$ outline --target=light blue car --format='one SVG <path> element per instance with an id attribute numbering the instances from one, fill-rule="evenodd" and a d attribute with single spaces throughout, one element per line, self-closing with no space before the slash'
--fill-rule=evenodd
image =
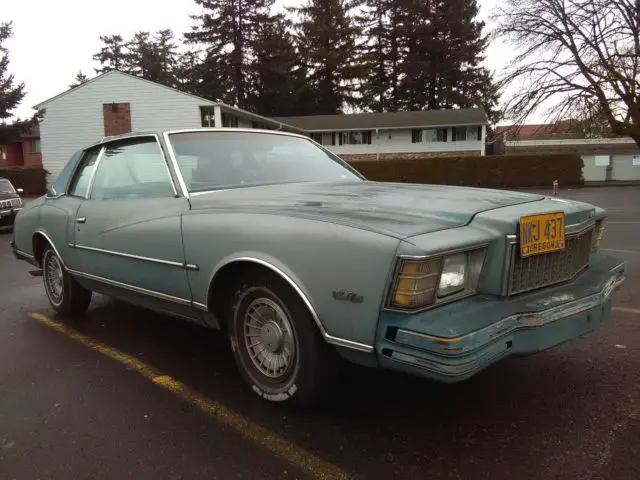
<path id="1" fill-rule="evenodd" d="M 13 242 L 14 254 L 38 267 L 51 306 L 63 316 L 82 314 L 89 306 L 93 291 L 113 296 L 208 327 L 221 329 L 229 338 L 238 368 L 251 389 L 267 401 L 304 405 L 316 402 L 328 393 L 341 359 L 371 367 L 399 370 L 443 382 L 462 381 L 510 354 L 530 354 L 595 331 L 610 314 L 612 295 L 624 280 L 624 263 L 599 252 L 606 212 L 592 205 L 535 194 L 445 186 L 369 182 L 338 157 L 305 136 L 265 130 L 199 129 L 159 132 L 143 132 L 108 138 L 75 154 L 46 195 L 26 205 L 16 218 Z"/>

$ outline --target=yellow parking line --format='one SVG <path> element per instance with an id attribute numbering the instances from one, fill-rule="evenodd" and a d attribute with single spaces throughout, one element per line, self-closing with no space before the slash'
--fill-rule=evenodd
<path id="1" fill-rule="evenodd" d="M 640 314 L 640 309 L 629 308 L 623 307 L 613 307 L 612 310 L 621 312 L 625 313 L 629 313 Z"/>
<path id="2" fill-rule="evenodd" d="M 185 402 L 196 407 L 211 417 L 234 430 L 242 436 L 317 479 L 328 480 L 354 478 L 338 467 L 314 455 L 282 437 L 255 423 L 248 418 L 190 388 L 181 382 L 169 376 L 162 373 L 134 357 L 87 336 L 61 323 L 56 322 L 41 313 L 29 313 L 30 317 L 49 327 L 54 329 L 96 351 L 121 363 L 163 388 L 171 392 Z"/>

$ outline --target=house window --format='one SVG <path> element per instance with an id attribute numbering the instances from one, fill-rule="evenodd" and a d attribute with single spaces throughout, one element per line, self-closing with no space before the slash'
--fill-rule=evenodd
<path id="1" fill-rule="evenodd" d="M 238 126 L 238 118 L 234 116 L 225 114 L 222 114 L 222 126 L 224 127 L 228 127 L 237 128 Z"/>
<path id="2" fill-rule="evenodd" d="M 412 143 L 420 143 L 443 142 L 447 141 L 447 128 L 436 128 L 434 129 L 416 129 L 412 130 Z"/>
<path id="3" fill-rule="evenodd" d="M 342 132 L 340 135 L 340 145 L 352 145 L 371 144 L 371 131 L 355 131 L 351 132 Z"/>
<path id="4" fill-rule="evenodd" d="M 40 139 L 32 139 L 30 143 L 30 149 L 31 153 L 40 153 L 41 151 L 41 143 Z"/>
<path id="5" fill-rule="evenodd" d="M 200 106 L 201 116 L 201 127 L 215 127 L 215 107 L 211 106 Z"/>
<path id="6" fill-rule="evenodd" d="M 322 132 L 320 133 L 312 133 L 311 138 L 318 143 L 322 145 L 335 145 L 335 132 Z"/>
<path id="7" fill-rule="evenodd" d="M 453 141 L 482 141 L 482 126 L 473 126 L 471 127 L 453 127 Z"/>

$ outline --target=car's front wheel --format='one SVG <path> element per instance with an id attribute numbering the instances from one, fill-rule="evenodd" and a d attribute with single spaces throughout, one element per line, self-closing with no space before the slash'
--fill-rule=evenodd
<path id="1" fill-rule="evenodd" d="M 44 287 L 50 304 L 57 312 L 66 315 L 78 315 L 83 313 L 88 309 L 92 295 L 91 291 L 81 286 L 65 269 L 60 259 L 53 248 L 47 247 L 43 253 L 42 264 Z"/>
<path id="2" fill-rule="evenodd" d="M 332 383 L 337 354 L 325 343 L 308 310 L 298 295 L 282 280 L 271 274 L 261 272 L 246 276 L 236 289 L 230 328 L 231 345 L 236 363 L 244 379 L 257 394 L 266 400 L 300 406 L 306 406 L 318 402 L 328 393 Z"/>

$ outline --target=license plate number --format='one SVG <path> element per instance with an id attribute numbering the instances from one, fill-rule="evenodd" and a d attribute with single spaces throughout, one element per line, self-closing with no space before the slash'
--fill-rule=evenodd
<path id="1" fill-rule="evenodd" d="M 563 212 L 553 212 L 549 213 L 522 216 L 520 219 L 520 255 L 523 257 L 563 250 L 565 249 L 565 221 Z"/>

